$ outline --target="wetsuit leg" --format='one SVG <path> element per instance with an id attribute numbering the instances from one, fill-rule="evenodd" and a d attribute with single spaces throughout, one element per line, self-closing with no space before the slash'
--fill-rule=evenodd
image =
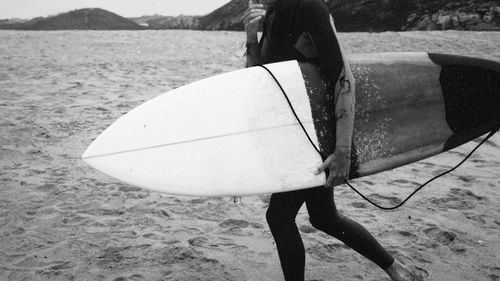
<path id="1" fill-rule="evenodd" d="M 303 242 L 295 222 L 296 215 L 305 201 L 310 217 L 311 224 L 316 228 L 338 239 L 359 253 L 375 263 L 384 270 L 393 264 L 394 259 L 363 226 L 348 218 L 338 213 L 334 201 L 333 188 L 317 187 L 311 189 L 273 194 L 266 215 L 267 220 L 276 244 L 282 268 L 286 281 L 304 281 L 305 253 Z"/>
<path id="2" fill-rule="evenodd" d="M 334 193 L 332 188 L 319 187 L 310 190 L 307 194 L 306 204 L 310 217 L 310 221 L 313 227 L 326 233 L 338 239 L 354 250 L 375 263 L 384 270 L 390 267 L 395 260 L 364 227 L 356 222 L 338 213 L 334 201 Z"/>
<path id="3" fill-rule="evenodd" d="M 266 218 L 277 247 L 281 265 L 286 281 L 304 281 L 305 252 L 303 243 L 295 222 L 296 215 L 304 202 L 307 191 L 301 190 L 288 192 L 272 194 L 269 206 L 266 214 Z"/>

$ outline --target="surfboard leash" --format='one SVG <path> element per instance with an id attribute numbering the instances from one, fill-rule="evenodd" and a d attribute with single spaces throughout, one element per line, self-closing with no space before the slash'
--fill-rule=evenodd
<path id="1" fill-rule="evenodd" d="M 390 210 L 395 210 L 401 207 L 426 186 L 437 179 L 442 177 L 452 172 L 457 169 L 469 159 L 482 145 L 498 131 L 498 128 L 491 130 L 487 137 L 484 138 L 466 157 L 453 168 L 434 177 L 429 180 L 423 184 L 414 191 L 404 200 L 399 204 L 395 206 L 391 207 L 385 207 L 378 204 L 372 201 L 360 192 L 353 187 L 347 180 L 344 180 L 345 184 L 346 184 L 365 200 L 376 207 L 380 209 L 389 211 Z"/>
<path id="2" fill-rule="evenodd" d="M 298 123 L 304 132 L 308 140 L 320 156 L 324 159 L 324 156 L 319 149 L 314 143 L 312 139 L 309 135 L 308 133 L 295 110 L 292 103 L 278 79 L 275 76 L 266 66 L 262 65 L 256 65 L 266 70 L 274 80 L 279 87 L 283 94 L 293 114 L 298 122 Z"/>
<path id="3" fill-rule="evenodd" d="M 395 210 L 401 207 L 405 204 L 414 196 L 426 186 L 437 179 L 442 177 L 452 172 L 457 169 L 469 159 L 474 153 L 500 129 L 500 123 L 495 126 L 483 140 L 460 162 L 454 167 L 449 170 L 438 175 L 432 178 L 423 184 L 414 191 L 404 200 L 396 206 L 388 207 L 383 206 L 374 202 L 351 185 L 348 180 L 344 180 L 344 183 L 352 189 L 356 193 L 366 201 L 378 208 L 386 211 Z M 266 66 L 262 65 L 255 65 L 266 70 L 274 80 L 279 87 L 283 94 L 292 112 L 306 136 L 309 141 L 314 148 L 317 152 L 323 159 L 325 158 L 319 149 L 314 143 L 312 139 L 309 135 L 298 115 L 295 110 L 286 92 L 279 81 L 275 76 Z"/>

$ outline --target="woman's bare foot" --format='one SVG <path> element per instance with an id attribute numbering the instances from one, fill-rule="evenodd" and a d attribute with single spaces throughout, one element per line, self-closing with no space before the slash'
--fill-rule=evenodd
<path id="1" fill-rule="evenodd" d="M 393 281 L 423 281 L 423 277 L 416 274 L 412 272 L 406 267 L 397 261 L 393 261 L 395 262 L 386 270 L 386 272 Z"/>

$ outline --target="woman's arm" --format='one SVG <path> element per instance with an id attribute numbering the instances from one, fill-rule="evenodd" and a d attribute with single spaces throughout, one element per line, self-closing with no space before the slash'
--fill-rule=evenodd
<path id="1" fill-rule="evenodd" d="M 336 134 L 336 148 L 351 148 L 353 129 L 354 124 L 355 108 L 355 94 L 352 87 L 350 79 L 342 78 L 339 83 L 341 83 L 340 89 L 336 95 L 336 104 L 335 106 L 337 123 Z"/>
<path id="2" fill-rule="evenodd" d="M 261 55 L 258 40 L 258 36 L 257 34 L 260 26 L 260 22 L 264 17 L 266 12 L 262 4 L 258 4 L 256 0 L 249 0 L 248 7 L 247 9 L 242 17 L 242 21 L 244 25 L 247 38 L 246 49 L 247 67 L 255 66 L 262 63 Z"/>
<path id="3" fill-rule="evenodd" d="M 304 2 L 304 5 L 301 10 L 302 17 L 299 18 L 303 21 L 305 31 L 309 33 L 314 44 L 319 54 L 320 60 L 320 67 L 323 74 L 334 82 L 338 82 L 335 88 L 336 145 L 335 150 L 319 168 L 317 172 L 319 173 L 328 168 L 330 171 L 330 176 L 327 180 L 326 186 L 342 183 L 344 178 L 348 178 L 350 165 L 350 155 L 355 111 L 355 99 L 350 71 L 346 71 L 344 59 L 342 53 L 340 45 L 337 39 L 336 32 L 328 8 L 322 0 L 309 0 Z"/>
<path id="4" fill-rule="evenodd" d="M 258 42 L 248 42 L 247 40 L 246 49 L 246 67 L 250 67 L 262 64 L 261 54 Z"/>

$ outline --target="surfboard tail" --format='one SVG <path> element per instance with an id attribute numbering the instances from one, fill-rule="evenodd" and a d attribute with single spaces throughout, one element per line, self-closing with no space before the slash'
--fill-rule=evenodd
<path id="1" fill-rule="evenodd" d="M 500 63 L 494 61 L 476 58 L 453 55 L 430 53 L 429 56 L 433 62 L 441 66 L 440 81 L 446 108 L 446 119 L 449 126 L 454 132 L 453 136 L 448 139 L 444 149 L 449 150 L 480 136 L 494 129 L 498 130 L 500 123 Z"/>

